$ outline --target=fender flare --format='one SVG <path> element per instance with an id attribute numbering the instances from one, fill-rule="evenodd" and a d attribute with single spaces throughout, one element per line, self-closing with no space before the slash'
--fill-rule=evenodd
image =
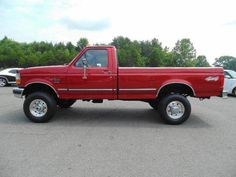
<path id="1" fill-rule="evenodd" d="M 48 86 L 54 91 L 58 98 L 59 98 L 59 95 L 56 89 L 50 84 L 46 82 L 40 81 L 32 81 L 34 82 L 30 82 L 25 85 L 25 89 L 29 86 L 35 84 L 40 84 Z"/>
<path id="2" fill-rule="evenodd" d="M 161 86 L 158 90 L 156 96 L 157 97 L 158 97 L 159 93 L 163 87 L 164 88 L 166 86 L 174 84 L 180 84 L 184 85 L 188 87 L 192 90 L 193 94 L 193 96 L 196 96 L 195 90 L 193 88 L 190 84 L 190 83 L 183 82 L 179 81 L 175 82 L 176 81 L 172 81 L 170 82 L 166 82 L 163 84 Z"/>

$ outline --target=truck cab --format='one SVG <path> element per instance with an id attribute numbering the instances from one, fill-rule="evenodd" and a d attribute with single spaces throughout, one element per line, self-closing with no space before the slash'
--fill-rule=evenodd
<path id="1" fill-rule="evenodd" d="M 62 94 L 67 94 L 67 98 L 90 99 L 118 99 L 117 89 L 118 75 L 118 65 L 116 55 L 116 51 L 115 47 L 111 46 L 103 46 L 99 47 L 87 47 L 69 64 L 67 74 L 67 83 L 68 83 L 66 88 L 59 88 L 63 90 L 67 90 Z"/>

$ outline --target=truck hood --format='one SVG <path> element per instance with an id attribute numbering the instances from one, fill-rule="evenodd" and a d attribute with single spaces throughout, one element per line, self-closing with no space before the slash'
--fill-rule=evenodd
<path id="1" fill-rule="evenodd" d="M 66 72 L 68 67 L 68 65 L 57 65 L 55 66 L 48 66 L 32 67 L 26 68 L 19 71 L 21 75 L 22 74 L 61 74 Z"/>

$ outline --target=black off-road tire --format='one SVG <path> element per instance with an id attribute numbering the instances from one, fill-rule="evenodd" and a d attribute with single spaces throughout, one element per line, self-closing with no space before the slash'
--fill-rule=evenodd
<path id="1" fill-rule="evenodd" d="M 23 107 L 25 115 L 33 122 L 38 123 L 43 123 L 47 122 L 53 117 L 56 112 L 57 107 L 56 104 L 55 98 L 47 93 L 41 92 L 34 92 L 26 97 Z M 35 100 L 42 100 L 47 107 L 47 111 L 44 112 L 46 112 L 44 116 L 38 117 L 33 115 L 30 110 L 30 106 L 33 101 L 37 101 Z"/>
<path id="2" fill-rule="evenodd" d="M 68 108 L 72 106 L 76 101 L 75 99 L 60 99 L 57 101 L 57 105 L 61 108 Z"/>
<path id="3" fill-rule="evenodd" d="M 161 116 L 167 124 L 175 125 L 180 124 L 186 121 L 189 117 L 191 113 L 191 105 L 187 98 L 181 95 L 174 94 L 172 95 L 168 95 L 165 97 L 161 99 L 159 108 L 159 112 Z M 174 118 L 169 115 L 168 116 L 168 111 L 172 104 L 169 103 L 177 103 L 176 105 L 181 107 L 181 103 L 184 108 L 184 111 L 182 116 L 178 118 Z"/>

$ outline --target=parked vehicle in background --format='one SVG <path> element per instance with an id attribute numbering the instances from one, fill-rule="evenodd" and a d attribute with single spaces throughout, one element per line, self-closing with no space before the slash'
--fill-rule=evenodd
<path id="1" fill-rule="evenodd" d="M 147 102 L 154 109 L 158 109 L 163 119 L 170 124 L 181 124 L 189 118 L 191 111 L 191 106 L 187 98 L 189 96 L 202 99 L 209 98 L 213 96 L 224 96 L 223 88 L 224 82 L 224 72 L 223 68 L 204 67 L 198 68 L 151 67 L 119 67 L 116 50 L 115 46 L 95 46 L 83 49 L 79 55 L 75 57 L 73 61 L 68 65 L 59 66 L 37 67 L 22 69 L 16 77 L 18 88 L 13 89 L 14 95 L 18 97 L 25 97 L 24 106 L 25 115 L 33 122 L 47 122 L 52 118 L 56 111 L 57 105 L 62 108 L 69 108 L 76 100 L 91 101 L 94 103 L 102 103 L 104 99 L 109 100 L 140 101 Z"/>
<path id="2" fill-rule="evenodd" d="M 229 93 L 227 94 L 231 94 L 235 96 L 236 96 L 236 72 L 232 70 L 224 70 L 225 79 L 224 86 L 224 90 L 225 90 Z"/>
<path id="3" fill-rule="evenodd" d="M 21 68 L 8 68 L 6 69 L 5 69 L 1 71 L 0 72 L 0 87 L 2 87 L 6 86 L 10 84 L 16 84 L 16 75 L 17 71 L 23 69 Z"/>

